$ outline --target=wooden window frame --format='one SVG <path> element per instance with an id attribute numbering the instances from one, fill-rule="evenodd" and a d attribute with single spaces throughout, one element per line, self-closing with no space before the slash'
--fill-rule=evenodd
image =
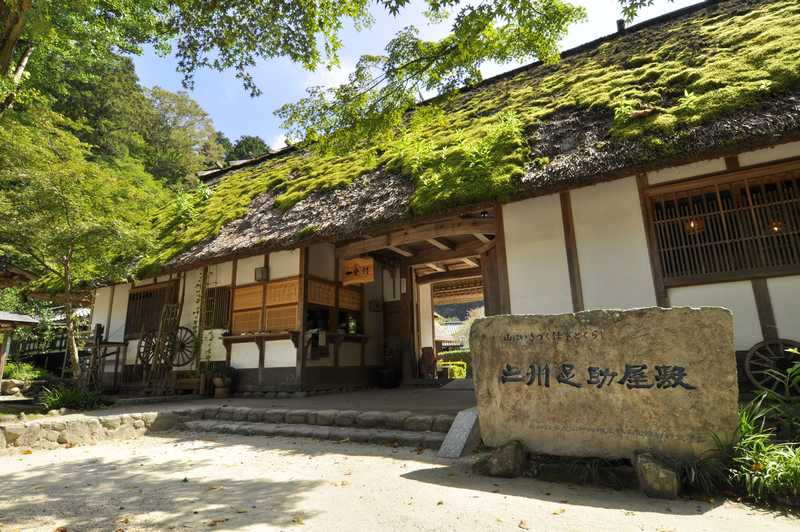
<path id="1" fill-rule="evenodd" d="M 165 304 L 177 304 L 179 295 L 179 280 L 175 279 L 164 282 L 130 288 L 126 312 L 124 339 L 137 339 L 141 335 L 143 323 L 147 324 L 146 331 L 158 330 L 161 312 Z M 142 298 L 136 295 L 155 292 L 166 293 L 166 297 L 149 307 L 142 302 Z"/>
<path id="2" fill-rule="evenodd" d="M 229 329 L 230 325 L 229 320 L 230 320 L 232 301 L 232 288 L 228 285 L 206 287 L 204 295 L 205 299 L 203 307 L 203 330 L 218 329 Z"/>
<path id="3" fill-rule="evenodd" d="M 655 284 L 669 288 L 800 274 L 800 158 L 741 169 L 733 169 L 714 174 L 693 177 L 662 184 L 643 187 L 642 193 L 645 222 L 654 270 L 660 274 Z M 693 236 L 686 227 L 678 227 L 684 218 L 702 223 L 703 227 Z M 776 236 L 768 232 L 772 215 L 784 225 Z M 664 217 L 669 202 L 673 210 L 671 217 Z M 754 199 L 754 189 L 766 201 L 759 202 Z M 664 242 L 678 243 L 665 252 Z M 754 248 L 760 249 L 758 258 L 754 254 Z M 677 211 L 680 201 L 683 212 Z M 697 209 L 699 203 L 705 210 Z M 656 212 L 660 207 L 661 217 Z"/>

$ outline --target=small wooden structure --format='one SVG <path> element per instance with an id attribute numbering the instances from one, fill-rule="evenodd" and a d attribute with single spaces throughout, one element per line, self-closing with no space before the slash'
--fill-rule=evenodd
<path id="1" fill-rule="evenodd" d="M 26 315 L 18 314 L 2 311 L 0 311 L 0 387 L 2 384 L 2 377 L 11 347 L 11 337 L 14 330 L 20 327 L 28 327 L 37 325 L 39 322 L 36 318 Z"/>

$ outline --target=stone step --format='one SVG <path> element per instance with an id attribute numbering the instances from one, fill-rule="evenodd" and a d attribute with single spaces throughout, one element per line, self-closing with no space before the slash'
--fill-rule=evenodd
<path id="1" fill-rule="evenodd" d="M 233 407 L 226 406 L 216 407 L 174 410 L 177 414 L 196 420 L 243 421 L 284 425 L 298 425 L 340 427 L 351 427 L 365 429 L 383 429 L 398 431 L 447 433 L 453 423 L 455 416 L 445 414 L 435 415 L 427 415 L 415 414 L 409 411 L 391 412 L 347 410 L 322 410 L 300 409 Z"/>
<path id="2" fill-rule="evenodd" d="M 201 420 L 187 421 L 182 424 L 182 429 L 197 432 L 210 432 L 251 436 L 267 436 L 306 437 L 324 440 L 343 441 L 434 449 L 439 449 L 447 434 L 439 432 L 428 432 L 374 428 L 329 426 L 298 423 L 280 423 L 214 420 Z"/>

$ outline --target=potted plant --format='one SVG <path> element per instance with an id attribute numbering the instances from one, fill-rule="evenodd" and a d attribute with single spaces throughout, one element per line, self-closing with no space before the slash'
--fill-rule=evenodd
<path id="1" fill-rule="evenodd" d="M 229 367 L 224 367 L 215 371 L 212 379 L 212 383 L 214 386 L 214 398 L 220 399 L 229 397 L 231 392 L 231 387 L 235 377 L 235 368 Z"/>

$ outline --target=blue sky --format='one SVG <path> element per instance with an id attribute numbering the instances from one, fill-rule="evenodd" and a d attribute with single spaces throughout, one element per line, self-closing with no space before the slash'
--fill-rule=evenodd
<path id="1" fill-rule="evenodd" d="M 366 53 L 380 53 L 388 40 L 399 30 L 409 25 L 418 26 L 422 38 L 430 39 L 440 38 L 448 33 L 449 24 L 429 25 L 423 15 L 424 1 L 414 0 L 395 18 L 375 5 L 373 9 L 375 22 L 371 27 L 359 32 L 348 26 L 342 33 L 343 47 L 340 54 L 341 66 L 333 71 L 322 69 L 316 72 L 309 72 L 287 60 L 261 61 L 252 72 L 263 96 L 251 98 L 231 72 L 200 71 L 195 78 L 195 88 L 189 93 L 210 115 L 216 127 L 233 140 L 244 134 L 258 135 L 274 147 L 281 147 L 283 135 L 279 120 L 272 112 L 285 103 L 295 101 L 304 96 L 306 88 L 313 85 L 334 85 L 344 81 L 359 57 Z M 588 21 L 572 27 L 561 48 L 567 49 L 616 31 L 616 19 L 621 18 L 617 0 L 572 0 L 573 3 L 583 5 L 588 11 Z M 159 57 L 151 50 L 146 50 L 144 55 L 134 58 L 136 69 L 142 83 L 149 87 L 157 85 L 173 91 L 181 90 L 181 76 L 175 72 L 176 60 L 172 57 Z M 646 19 L 698 2 L 698 0 L 656 0 L 655 5 L 642 11 L 637 21 Z M 517 64 L 486 64 L 481 71 L 487 77 L 514 68 Z"/>

